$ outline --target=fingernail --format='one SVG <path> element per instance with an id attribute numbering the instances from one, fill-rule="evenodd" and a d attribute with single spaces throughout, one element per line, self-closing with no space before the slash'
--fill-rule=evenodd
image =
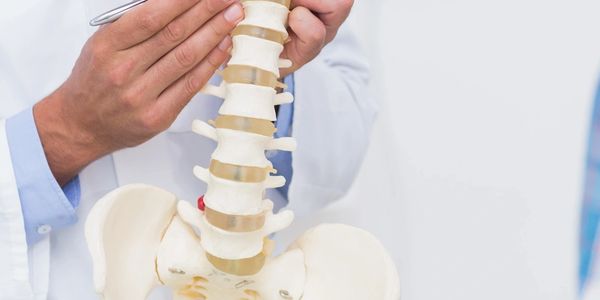
<path id="1" fill-rule="evenodd" d="M 242 17 L 242 12 L 243 14 L 242 7 L 238 4 L 234 4 L 227 9 L 224 14 L 225 19 L 230 22 L 235 22 L 241 19 Z"/>

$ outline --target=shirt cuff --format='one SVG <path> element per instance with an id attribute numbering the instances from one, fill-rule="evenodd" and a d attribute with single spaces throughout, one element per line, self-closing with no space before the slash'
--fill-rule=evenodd
<path id="1" fill-rule="evenodd" d="M 81 194 L 78 176 L 62 188 L 60 186 L 54 177 L 47 162 L 35 123 L 33 115 L 33 110 L 30 108 L 8 119 L 6 125 L 6 132 L 20 198 L 28 244 L 31 245 L 40 240 L 51 231 L 64 228 L 77 222 L 77 217 L 75 209 L 79 204 Z"/>
<path id="2" fill-rule="evenodd" d="M 286 184 L 276 190 L 287 200 L 288 196 L 289 186 L 293 176 L 292 161 L 292 152 L 271 150 L 267 152 L 267 157 L 270 159 L 278 173 L 286 178 Z M 276 125 L 277 130 L 275 134 L 275 138 L 286 137 L 290 137 L 292 134 L 292 128 L 294 112 L 294 102 L 291 103 L 280 105 Z M 287 86 L 287 91 L 295 95 L 295 83 L 293 74 L 292 74 L 285 77 L 284 82 Z"/>

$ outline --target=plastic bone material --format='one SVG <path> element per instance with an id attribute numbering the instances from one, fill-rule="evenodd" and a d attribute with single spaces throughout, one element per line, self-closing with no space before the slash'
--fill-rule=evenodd
<path id="1" fill-rule="evenodd" d="M 225 259 L 216 259 L 205 250 L 201 242 L 202 234 L 198 235 L 195 230 L 204 227 L 205 217 L 202 212 L 185 201 L 177 201 L 174 195 L 155 187 L 144 185 L 128 185 L 112 192 L 99 201 L 88 219 L 86 234 L 93 259 L 96 290 L 103 295 L 105 300 L 144 300 L 154 287 L 167 284 L 174 292 L 174 300 L 204 299 L 235 300 L 247 299 L 284 300 L 294 299 L 313 300 L 346 300 L 350 299 L 399 300 L 398 278 L 395 267 L 386 251 L 374 237 L 361 229 L 339 224 L 324 224 L 307 231 L 288 250 L 278 257 L 270 257 L 272 242 L 267 242 L 260 254 L 262 269 L 254 274 L 254 265 L 234 264 Z"/>
<path id="2" fill-rule="evenodd" d="M 346 300 L 350 299 L 397 300 L 399 295 L 396 269 L 388 254 L 379 242 L 365 231 L 344 225 L 321 225 L 305 233 L 282 255 L 272 258 L 273 243 L 268 237 L 290 225 L 294 217 L 290 211 L 273 214 L 273 202 L 264 198 L 265 189 L 283 186 L 286 178 L 274 175 L 276 171 L 265 155 L 266 150 L 294 151 L 297 142 L 292 138 L 274 139 L 275 105 L 293 102 L 293 96 L 288 93 L 278 93 L 276 89 L 286 87 L 278 81 L 279 69 L 291 66 L 291 62 L 279 58 L 288 35 L 285 28 L 291 0 L 243 0 L 246 17 L 234 31 L 232 57 L 223 72 L 223 83 L 218 86 L 206 86 L 202 92 L 223 98 L 224 102 L 216 119 L 207 123 L 197 120 L 193 124 L 193 131 L 218 143 L 208 168 L 195 166 L 193 174 L 208 185 L 202 211 L 165 190 L 146 185 L 131 185 L 122 187 L 108 194 L 94 206 L 86 222 L 86 237 L 94 266 L 94 283 L 97 291 L 107 300 L 143 300 L 156 286 L 165 285 L 173 289 L 174 299 L 265 300 Z"/>

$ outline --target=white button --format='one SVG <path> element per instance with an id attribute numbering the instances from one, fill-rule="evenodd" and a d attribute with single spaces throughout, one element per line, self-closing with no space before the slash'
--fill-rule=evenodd
<path id="1" fill-rule="evenodd" d="M 266 157 L 268 158 L 272 158 L 276 156 L 278 152 L 277 150 L 270 150 L 266 151 Z"/>
<path id="2" fill-rule="evenodd" d="M 41 235 L 49 233 L 52 229 L 53 228 L 49 225 L 46 224 L 39 226 L 37 229 L 38 234 L 42 234 Z"/>

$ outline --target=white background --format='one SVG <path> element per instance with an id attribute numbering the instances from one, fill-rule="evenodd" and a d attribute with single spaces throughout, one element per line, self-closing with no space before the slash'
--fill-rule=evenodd
<path id="1" fill-rule="evenodd" d="M 314 220 L 301 220 L 287 233 L 290 237 L 319 222 L 343 222 L 366 228 L 380 238 L 392 254 L 401 276 L 403 300 L 455 300 L 534 300 L 575 299 L 576 289 L 578 223 L 588 123 L 597 78 L 600 72 L 600 1 L 509 0 L 497 1 L 467 0 L 357 0 L 353 23 L 373 63 L 373 93 L 381 100 L 382 110 L 374 130 L 371 148 L 360 175 L 348 196 L 318 215 Z"/>

